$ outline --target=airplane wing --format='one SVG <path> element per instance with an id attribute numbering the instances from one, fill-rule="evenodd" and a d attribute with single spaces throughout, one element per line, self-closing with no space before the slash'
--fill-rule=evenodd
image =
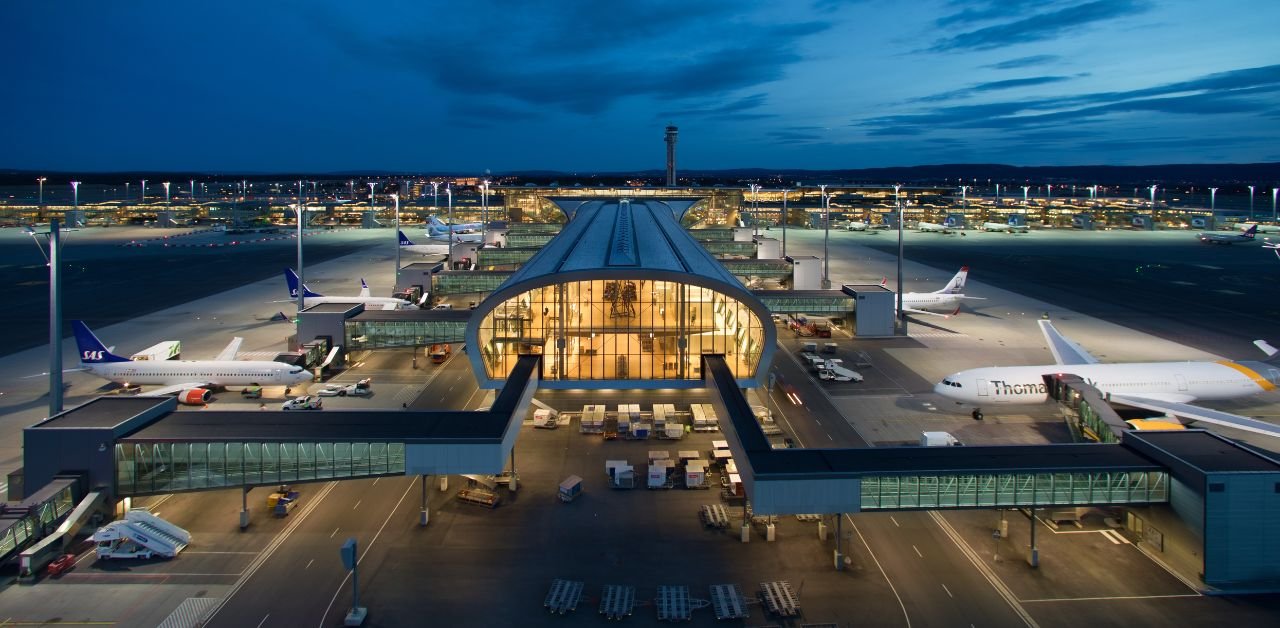
<path id="1" fill-rule="evenodd" d="M 386 311 L 391 310 L 396 310 L 398 306 L 394 303 L 387 303 L 382 306 L 382 310 Z"/>
<path id="2" fill-rule="evenodd" d="M 1270 436 L 1280 437 L 1280 425 L 1270 423 L 1226 412 L 1201 407 L 1189 404 L 1137 396 L 1111 394 L 1110 401 L 1121 404 L 1159 412 L 1163 412 L 1194 421 L 1215 424 Z"/>
<path id="3" fill-rule="evenodd" d="M 1057 364 L 1061 365 L 1094 364 L 1099 361 L 1077 344 L 1061 335 L 1049 320 L 1038 320 L 1039 324 Z"/>
<path id="4" fill-rule="evenodd" d="M 179 384 L 166 386 L 142 393 L 138 396 L 154 396 L 152 397 L 175 395 L 180 393 L 184 390 L 195 388 L 204 388 L 210 385 L 208 382 L 190 382 Z"/>
<path id="5" fill-rule="evenodd" d="M 244 339 L 241 337 L 234 337 L 232 341 L 213 359 L 217 361 L 234 361 Z"/>
<path id="6" fill-rule="evenodd" d="M 944 318 L 948 318 L 953 314 L 946 314 L 921 310 L 910 308 L 905 308 L 904 306 L 903 311 L 912 314 L 921 314 L 925 315 L 938 316 Z M 956 311 L 958 313 L 958 307 Z"/>

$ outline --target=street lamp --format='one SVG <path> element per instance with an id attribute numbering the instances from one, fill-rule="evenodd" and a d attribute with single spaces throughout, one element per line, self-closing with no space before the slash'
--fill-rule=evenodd
<path id="1" fill-rule="evenodd" d="M 78 210 L 78 188 L 81 183 L 80 181 L 71 181 L 70 184 L 73 189 L 73 204 L 75 209 Z"/>
<path id="2" fill-rule="evenodd" d="M 171 182 L 166 181 L 162 183 L 163 188 L 164 186 L 166 203 L 167 207 L 170 203 L 170 190 Z"/>
<path id="3" fill-rule="evenodd" d="M 1154 213 L 1155 207 L 1155 194 L 1158 186 L 1153 184 L 1149 188 L 1150 192 L 1151 204 L 1151 208 Z"/>
<path id="4" fill-rule="evenodd" d="M 998 207 L 1001 199 L 1000 196 L 1000 184 L 996 182 L 995 187 L 995 202 Z"/>
<path id="5" fill-rule="evenodd" d="M 434 180 L 431 184 L 433 191 L 433 210 L 436 210 L 438 207 L 438 190 L 439 182 Z"/>
<path id="6" fill-rule="evenodd" d="M 783 251 L 782 249 L 784 260 L 787 256 L 787 221 L 788 205 L 787 205 L 789 189 L 784 188 L 782 191 L 783 193 L 782 223 L 783 231 Z"/>
<path id="7" fill-rule="evenodd" d="M 1276 213 L 1277 205 L 1277 193 L 1280 192 L 1280 188 L 1272 188 L 1272 194 L 1273 216 L 1273 222 L 1277 221 L 1277 211 Z"/>
<path id="8" fill-rule="evenodd" d="M 1022 187 L 1024 194 L 1024 209 L 1029 203 L 1028 198 L 1029 186 L 1025 185 Z"/>
<path id="9" fill-rule="evenodd" d="M 825 190 L 827 186 L 824 184 L 819 186 L 821 194 L 820 198 L 822 202 L 824 227 L 824 246 L 823 269 L 823 285 L 824 289 L 830 287 L 829 274 L 829 252 L 828 248 L 829 232 L 829 199 Z"/>
<path id="10" fill-rule="evenodd" d="M 481 242 L 483 247 L 487 242 L 487 226 L 489 221 L 488 216 L 487 198 L 488 194 L 490 181 L 486 179 L 482 183 L 482 225 L 481 223 L 482 237 Z"/>
<path id="11" fill-rule="evenodd" d="M 145 203 L 146 193 L 146 186 L 147 180 L 142 178 L 141 183 L 141 202 Z"/>
<path id="12" fill-rule="evenodd" d="M 1219 188 L 1215 187 L 1210 187 L 1211 199 L 1211 212 L 1214 212 L 1216 207 L 1216 193 Z"/>
<path id="13" fill-rule="evenodd" d="M 906 319 L 903 300 L 903 257 L 904 253 L 903 238 L 904 212 L 900 197 L 901 184 L 894 184 L 895 202 L 898 212 L 898 244 L 897 267 L 897 292 L 896 299 L 900 333 L 905 336 L 907 334 Z"/>
<path id="14" fill-rule="evenodd" d="M 1052 184 L 1047 184 L 1047 191 L 1046 204 L 1050 204 L 1052 197 Z"/>
<path id="15" fill-rule="evenodd" d="M 1255 185 L 1249 185 L 1248 188 L 1250 192 L 1250 221 L 1254 220 L 1254 201 Z"/>
<path id="16" fill-rule="evenodd" d="M 402 248 L 399 244 L 399 235 L 400 231 L 399 218 L 400 212 L 399 193 L 393 193 L 390 195 L 394 202 L 395 216 L 394 220 L 397 242 L 396 251 L 395 289 L 399 290 L 399 280 L 401 265 L 401 254 L 400 249 Z"/>
<path id="17" fill-rule="evenodd" d="M 38 207 L 43 207 L 43 185 L 47 178 L 45 177 L 39 177 L 37 179 L 39 187 L 39 196 Z"/>
<path id="18" fill-rule="evenodd" d="M 193 202 L 194 202 L 195 198 L 195 194 L 194 187 L 195 182 L 193 178 L 190 181 L 190 196 Z"/>

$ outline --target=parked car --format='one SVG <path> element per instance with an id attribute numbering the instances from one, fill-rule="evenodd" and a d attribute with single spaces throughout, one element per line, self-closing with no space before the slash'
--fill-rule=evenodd
<path id="1" fill-rule="evenodd" d="M 297 409 L 306 410 L 318 410 L 322 408 L 322 401 L 319 397 L 307 395 L 309 396 L 302 396 L 283 402 L 281 409 L 285 411 Z"/>
<path id="2" fill-rule="evenodd" d="M 371 378 L 365 378 L 353 384 L 328 384 L 315 394 L 322 396 L 339 396 L 344 397 L 349 395 L 354 396 L 366 396 L 371 394 Z"/>

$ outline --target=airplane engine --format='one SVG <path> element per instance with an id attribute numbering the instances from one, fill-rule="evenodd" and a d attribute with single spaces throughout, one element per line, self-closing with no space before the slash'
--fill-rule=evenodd
<path id="1" fill-rule="evenodd" d="M 210 400 L 211 394 L 207 389 L 200 388 L 182 390 L 178 397 L 179 403 L 186 405 L 202 405 L 206 403 Z"/>

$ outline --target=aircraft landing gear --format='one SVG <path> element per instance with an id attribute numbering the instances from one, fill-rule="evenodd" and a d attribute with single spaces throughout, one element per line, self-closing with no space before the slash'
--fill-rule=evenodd
<path id="1" fill-rule="evenodd" d="M 976 421 L 982 421 L 984 417 L 983 413 L 982 413 L 981 409 L 975 408 L 971 414 L 972 418 Z"/>
<path id="2" fill-rule="evenodd" d="M 288 387 L 287 386 L 284 392 L 285 395 L 290 395 L 291 393 L 291 389 Z"/>

